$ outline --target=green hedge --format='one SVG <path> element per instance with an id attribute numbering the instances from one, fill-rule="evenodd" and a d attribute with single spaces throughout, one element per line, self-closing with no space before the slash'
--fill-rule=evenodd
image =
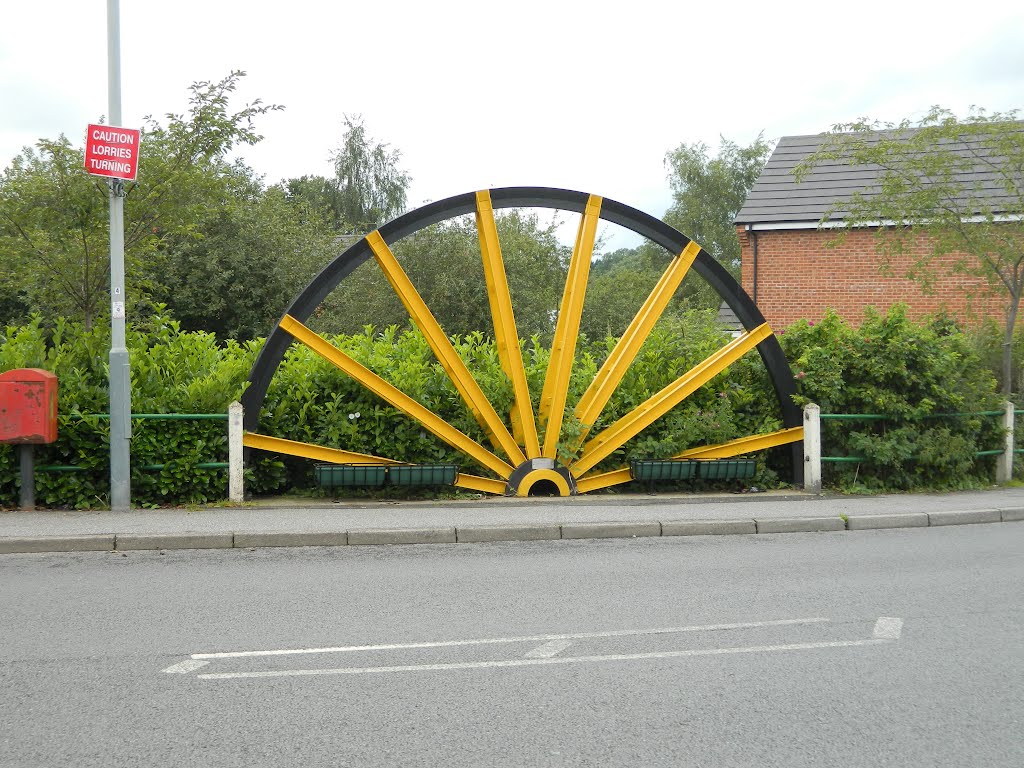
<path id="1" fill-rule="evenodd" d="M 897 306 L 884 315 L 869 310 L 859 327 L 852 327 L 831 312 L 820 323 L 798 322 L 782 334 L 782 344 L 799 383 L 798 403 L 817 402 L 823 414 L 884 414 L 892 419 L 875 421 L 822 421 L 823 453 L 828 456 L 863 456 L 865 463 L 825 463 L 825 483 L 849 489 L 894 490 L 963 488 L 991 482 L 994 474 L 993 458 L 976 458 L 976 452 L 1001 448 L 1003 431 L 999 418 L 976 416 L 939 417 L 935 414 L 974 413 L 1002 408 L 993 372 L 981 364 L 974 339 L 960 331 L 952 320 L 943 316 L 920 324 L 908 320 L 905 307 Z"/>
<path id="2" fill-rule="evenodd" d="M 37 472 L 35 476 L 37 503 L 48 506 L 83 508 L 109 506 L 109 420 L 97 416 L 108 411 L 107 378 L 110 343 L 109 328 L 88 329 L 60 320 L 48 330 L 38 317 L 26 326 L 6 329 L 0 337 L 0 370 L 31 367 L 48 369 L 58 376 L 58 440 L 51 445 L 34 446 L 36 466 L 77 466 L 81 471 Z M 133 413 L 226 413 L 228 404 L 239 396 L 260 344 L 219 343 L 212 334 L 182 332 L 178 323 L 162 313 L 129 327 L 127 337 L 131 366 Z M 225 470 L 196 468 L 195 464 L 227 461 L 227 423 L 220 421 L 132 421 L 132 501 L 140 505 L 195 503 L 224 499 L 228 490 Z M 17 502 L 18 460 L 13 446 L 1 446 L 0 451 L 0 505 L 12 506 Z M 264 460 L 249 474 L 258 490 L 261 477 L 273 477 L 274 463 Z M 162 470 L 143 470 L 143 466 L 165 464 Z"/>
<path id="3" fill-rule="evenodd" d="M 992 373 L 980 364 L 975 341 L 944 318 L 917 325 L 899 307 L 885 315 L 871 314 L 856 329 L 832 314 L 816 325 L 802 321 L 779 335 L 798 380 L 800 404 L 816 401 L 825 413 L 884 413 L 895 417 L 889 422 L 824 423 L 825 454 L 865 456 L 865 465 L 827 465 L 826 481 L 840 487 L 881 489 L 948 488 L 976 485 L 991 479 L 992 460 L 975 460 L 976 451 L 1000 447 L 999 420 L 971 417 L 928 419 L 931 414 L 995 409 L 999 401 Z M 85 508 L 108 505 L 108 422 L 93 415 L 107 411 L 108 328 L 87 330 L 61 321 L 49 329 L 38 318 L 26 326 L 6 329 L 0 338 L 0 369 L 41 366 L 59 376 L 59 440 L 36 449 L 38 465 L 77 465 L 85 471 L 36 473 L 39 504 Z M 302 345 L 292 345 L 272 381 L 261 416 L 260 433 L 417 463 L 456 463 L 471 473 L 488 474 Z M 220 342 L 211 334 L 184 331 L 162 311 L 129 329 L 133 411 L 140 413 L 225 413 L 229 403 L 240 396 L 261 343 Z M 749 354 L 605 460 L 597 469 L 625 467 L 630 459 L 665 458 L 692 446 L 719 442 L 781 428 L 779 409 L 759 356 Z M 132 442 L 133 502 L 143 505 L 197 503 L 226 497 L 226 471 L 200 468 L 196 464 L 228 460 L 224 421 L 134 421 Z M 331 338 L 336 345 L 480 443 L 488 441 L 419 333 L 368 327 L 360 334 Z M 614 422 L 722 346 L 726 339 L 706 312 L 659 322 L 590 434 Z M 455 339 L 455 347 L 500 415 L 509 413 L 513 395 L 493 344 L 480 334 Z M 313 487 L 311 461 L 253 452 L 246 485 L 255 494 Z M 615 340 L 582 340 L 570 379 L 568 408 L 581 396 Z M 522 344 L 527 376 L 534 404 L 539 401 L 550 350 L 535 338 Z M 18 468 L 14 448 L 0 445 L 0 506 L 16 504 Z M 770 483 L 786 469 L 787 450 L 780 447 L 759 458 L 758 484 Z M 573 455 L 572 437 L 583 428 L 569 416 L 563 429 L 562 458 Z M 159 471 L 142 469 L 153 464 L 166 465 Z"/>

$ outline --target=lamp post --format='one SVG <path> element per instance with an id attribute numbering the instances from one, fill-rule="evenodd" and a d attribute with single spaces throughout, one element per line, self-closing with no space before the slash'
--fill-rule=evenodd
<path id="1" fill-rule="evenodd" d="M 130 474 L 131 400 L 129 355 L 126 345 L 124 242 L 124 181 L 112 178 L 109 182 L 110 194 L 110 268 L 111 290 L 111 348 L 109 356 L 110 442 L 111 507 L 115 511 L 128 511 L 130 507 Z M 119 0 L 107 0 L 108 44 L 108 81 L 109 125 L 121 126 L 120 38 Z"/>

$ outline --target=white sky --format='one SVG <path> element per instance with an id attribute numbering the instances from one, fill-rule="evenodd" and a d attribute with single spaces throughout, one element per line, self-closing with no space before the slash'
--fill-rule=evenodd
<path id="1" fill-rule="evenodd" d="M 514 3 L 437 0 L 361 2 L 224 0 L 121 1 L 122 124 L 140 128 L 142 116 L 184 111 L 191 82 L 222 79 L 233 68 L 247 71 L 234 107 L 256 98 L 287 107 L 258 123 L 265 141 L 240 153 L 269 183 L 305 174 L 330 175 L 329 152 L 341 142 L 343 113 L 362 113 L 371 136 L 402 150 L 404 167 L 413 175 L 409 207 L 463 192 L 509 185 L 555 186 L 603 195 L 661 217 L 671 201 L 663 155 L 680 144 L 702 141 L 717 149 L 719 135 L 747 145 L 761 132 L 768 138 L 825 131 L 834 124 L 865 116 L 885 120 L 919 116 L 936 103 L 963 115 L 972 104 L 995 112 L 1024 107 L 1024 1 L 994 0 L 969 6 L 928 2 L 722 2 L 518 0 Z M 0 161 L 5 167 L 23 146 L 63 133 L 83 144 L 85 127 L 107 113 L 106 0 L 0 0 Z M 636 244 L 610 231 L 612 247 Z"/>

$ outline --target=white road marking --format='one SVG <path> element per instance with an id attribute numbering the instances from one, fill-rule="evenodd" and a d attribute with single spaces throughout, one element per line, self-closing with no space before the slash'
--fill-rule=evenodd
<path id="1" fill-rule="evenodd" d="M 524 642 L 541 642 L 598 638 L 621 637 L 752 628 L 825 623 L 831 621 L 826 618 L 804 618 L 798 619 L 706 625 L 656 629 L 611 631 L 588 633 L 538 635 L 529 636 L 387 644 L 293 649 L 200 653 L 191 654 L 192 659 L 217 659 L 331 653 L 451 647 Z"/>
<path id="2" fill-rule="evenodd" d="M 873 638 L 881 640 L 898 640 L 901 636 L 903 620 L 899 618 L 885 617 L 879 617 L 875 624 L 873 631 Z"/>
<path id="3" fill-rule="evenodd" d="M 526 658 L 536 659 L 551 658 L 572 645 L 572 642 L 568 640 L 556 640 L 544 644 L 531 650 L 525 654 Z"/>
<path id="4" fill-rule="evenodd" d="M 203 667 L 210 663 L 207 661 L 192 660 L 190 659 L 171 666 L 163 670 L 164 673 L 170 673 L 187 674 Z"/>
<path id="5" fill-rule="evenodd" d="M 547 665 L 676 658 L 733 654 L 754 653 L 877 645 L 888 641 L 877 639 L 728 648 L 686 650 L 661 652 L 594 656 L 528 659 L 440 664 L 399 666 L 333 668 L 199 674 L 198 679 L 211 680 L 240 679 L 355 674 L 485 669 Z"/>

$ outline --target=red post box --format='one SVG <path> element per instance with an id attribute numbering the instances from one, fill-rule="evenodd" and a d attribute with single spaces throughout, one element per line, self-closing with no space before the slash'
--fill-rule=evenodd
<path id="1" fill-rule="evenodd" d="M 0 373 L 0 443 L 37 444 L 54 442 L 57 438 L 57 378 L 53 373 L 40 369 L 16 369 Z"/>

